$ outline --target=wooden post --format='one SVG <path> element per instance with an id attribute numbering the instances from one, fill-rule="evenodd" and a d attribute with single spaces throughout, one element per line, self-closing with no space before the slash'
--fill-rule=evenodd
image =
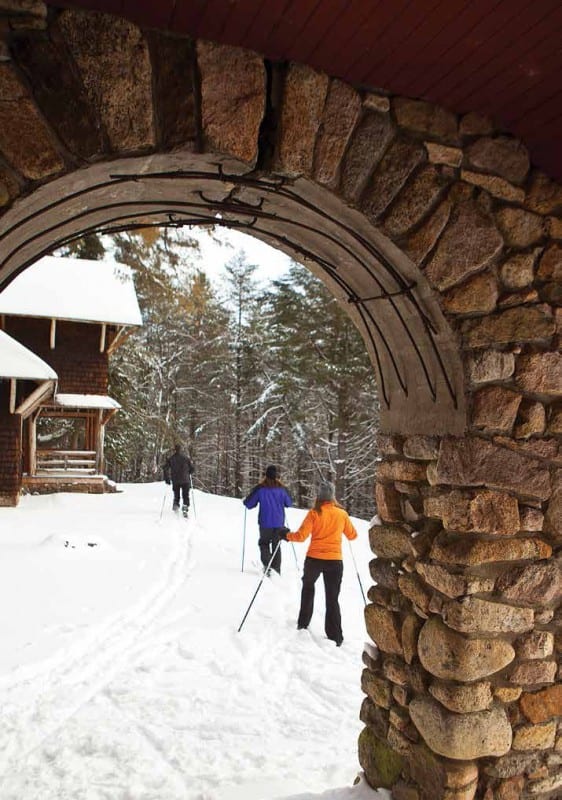
<path id="1" fill-rule="evenodd" d="M 100 409 L 96 417 L 96 466 L 97 474 L 103 474 L 104 460 L 103 447 L 104 449 L 104 427 L 102 424 L 103 409 Z"/>
<path id="2" fill-rule="evenodd" d="M 55 349 L 56 339 L 56 319 L 52 319 L 51 321 L 50 332 L 50 349 Z"/>
<path id="3" fill-rule="evenodd" d="M 106 330 L 107 328 L 106 323 L 102 323 L 101 327 L 100 344 L 100 352 L 103 353 L 105 348 L 106 338 Z"/>
<path id="4" fill-rule="evenodd" d="M 29 439 L 28 443 L 29 451 L 29 475 L 32 476 L 36 475 L 37 468 L 36 457 L 36 421 L 39 411 L 31 413 L 28 423 L 28 435 Z"/>
<path id="5" fill-rule="evenodd" d="M 9 408 L 10 414 L 14 414 L 16 405 L 16 387 L 17 381 L 13 377 L 10 381 L 10 389 Z"/>

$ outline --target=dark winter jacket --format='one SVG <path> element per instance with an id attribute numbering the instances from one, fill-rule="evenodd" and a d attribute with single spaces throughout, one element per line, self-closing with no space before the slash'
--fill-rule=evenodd
<path id="1" fill-rule="evenodd" d="M 164 478 L 167 482 L 171 479 L 172 483 L 178 485 L 185 484 L 190 482 L 190 476 L 194 471 L 194 466 L 190 458 L 181 452 L 177 452 L 168 458 L 164 465 Z"/>
<path id="2" fill-rule="evenodd" d="M 268 486 L 264 484 L 260 484 L 255 487 L 243 501 L 244 505 L 249 509 L 255 508 L 259 503 L 258 523 L 260 527 L 267 528 L 275 528 L 284 526 L 285 522 L 285 513 L 284 508 L 292 506 L 292 500 L 290 495 L 284 486 L 277 481 L 274 486 Z"/>

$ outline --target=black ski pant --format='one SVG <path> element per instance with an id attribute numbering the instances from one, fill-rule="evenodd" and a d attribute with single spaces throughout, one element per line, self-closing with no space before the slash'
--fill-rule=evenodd
<path id="1" fill-rule="evenodd" d="M 282 527 L 267 528 L 260 526 L 260 537 L 258 543 L 260 551 L 261 562 L 264 568 L 268 565 L 279 541 L 279 533 Z M 278 548 L 275 556 L 270 567 L 280 574 L 281 570 L 281 548 Z"/>
<path id="2" fill-rule="evenodd" d="M 190 500 L 189 499 L 189 492 L 190 486 L 187 482 L 185 483 L 174 483 L 172 484 L 174 499 L 174 506 L 179 506 L 180 502 L 180 491 L 182 496 L 184 506 L 189 507 Z"/>
<path id="3" fill-rule="evenodd" d="M 337 642 L 343 640 L 340 609 L 338 600 L 343 574 L 343 561 L 306 557 L 304 567 L 302 582 L 301 604 L 297 626 L 307 628 L 312 618 L 314 604 L 315 582 L 322 573 L 324 582 L 326 607 L 325 620 L 325 631 L 327 638 Z"/>

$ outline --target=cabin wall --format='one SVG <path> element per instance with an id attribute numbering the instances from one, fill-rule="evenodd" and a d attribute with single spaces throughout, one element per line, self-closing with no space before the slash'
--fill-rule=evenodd
<path id="1" fill-rule="evenodd" d="M 88 323 L 57 321 L 56 328 L 55 349 L 50 349 L 50 320 L 33 318 L 6 317 L 5 331 L 49 364 L 58 374 L 58 392 L 63 393 L 92 394 L 107 394 L 108 386 L 108 352 L 99 353 L 101 325 Z M 112 340 L 108 337 L 105 344 Z"/>
<path id="2" fill-rule="evenodd" d="M 0 379 L 0 506 L 14 506 L 18 503 L 22 477 L 22 449 L 21 416 L 9 413 L 9 381 Z"/>

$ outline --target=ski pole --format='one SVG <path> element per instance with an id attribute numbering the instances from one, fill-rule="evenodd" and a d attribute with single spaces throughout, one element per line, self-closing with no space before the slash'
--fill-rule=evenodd
<path id="1" fill-rule="evenodd" d="M 244 563 L 245 549 L 246 527 L 247 513 L 247 509 L 245 506 L 244 511 L 243 533 L 242 552 L 242 561 L 241 572 L 244 572 Z"/>
<path id="2" fill-rule="evenodd" d="M 291 544 L 295 562 L 297 573 L 299 572 L 299 568 L 297 556 L 296 551 L 294 544 L 295 543 L 291 541 Z"/>
<path id="3" fill-rule="evenodd" d="M 253 604 L 265 577 L 267 574 L 276 555 L 279 548 L 282 540 L 279 540 L 276 546 L 269 562 L 266 567 L 255 592 L 249 605 L 243 618 L 237 631 L 239 634 L 245 621 Z"/>
<path id="4" fill-rule="evenodd" d="M 160 515 L 159 517 L 159 521 L 163 520 L 162 519 L 164 508 L 165 503 L 167 494 L 167 490 L 165 490 L 164 493 L 162 502 Z"/>
<path id="5" fill-rule="evenodd" d="M 192 477 L 190 472 L 190 481 L 192 500 L 194 519 L 198 518 L 197 517 L 196 512 L 195 497 Z"/>
<path id="6" fill-rule="evenodd" d="M 366 599 L 362 584 L 357 567 L 357 566 L 352 546 L 351 545 L 351 541 L 348 539 L 349 548 L 350 550 L 355 569 L 360 588 L 364 603 L 365 607 L 367 604 Z"/>
<path id="7" fill-rule="evenodd" d="M 291 544 L 295 562 L 297 573 L 299 573 L 299 568 L 297 556 L 296 551 L 294 544 L 291 540 Z M 284 515 L 284 524 L 286 528 L 287 526 L 286 515 Z"/>

